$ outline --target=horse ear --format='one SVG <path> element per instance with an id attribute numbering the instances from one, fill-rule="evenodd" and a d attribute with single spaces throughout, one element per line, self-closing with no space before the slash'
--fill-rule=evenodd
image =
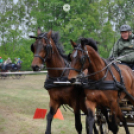
<path id="1" fill-rule="evenodd" d="M 81 40 L 81 45 L 83 49 L 85 45 L 85 39 L 83 37 Z"/>
<path id="2" fill-rule="evenodd" d="M 70 39 L 70 43 L 71 43 L 73 47 L 76 47 L 77 45 L 74 41 Z"/>
<path id="3" fill-rule="evenodd" d="M 52 30 L 50 30 L 47 35 L 48 39 L 50 38 L 52 34 Z"/>
<path id="4" fill-rule="evenodd" d="M 38 27 L 37 34 L 38 35 L 42 33 L 40 27 Z"/>

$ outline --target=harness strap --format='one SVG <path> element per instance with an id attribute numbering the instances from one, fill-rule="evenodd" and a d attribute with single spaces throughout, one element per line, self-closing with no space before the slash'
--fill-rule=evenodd
<path id="1" fill-rule="evenodd" d="M 36 54 L 35 53 L 34 57 L 37 57 L 41 59 L 44 64 L 45 60 L 45 59 L 40 56 Z"/>
<path id="2" fill-rule="evenodd" d="M 121 71 L 118 66 L 114 63 L 111 65 L 113 65 L 115 69 L 119 72 L 120 78 L 120 83 L 123 84 L 124 84 L 123 77 L 121 73 Z"/>
<path id="3" fill-rule="evenodd" d="M 130 98 L 134 101 L 134 97 L 126 90 L 126 88 L 123 78 L 121 74 L 121 70 L 119 68 L 116 64 L 113 64 L 115 68 L 116 68 L 120 75 L 120 81 L 122 82 L 118 83 L 120 82 L 116 82 L 116 86 L 120 89 L 118 93 L 119 93 L 118 95 L 120 98 L 121 92 L 123 92 Z"/>
<path id="4" fill-rule="evenodd" d="M 99 90 L 116 90 L 120 92 L 118 92 L 119 94 L 122 89 L 121 87 L 123 87 L 123 89 L 125 88 L 124 81 L 123 83 L 123 78 L 121 74 L 121 72 L 118 66 L 114 63 L 112 63 L 112 64 L 117 71 L 118 71 L 120 75 L 120 80 L 121 78 L 120 82 L 117 81 L 112 71 L 110 66 L 112 65 L 108 66 L 108 63 L 107 62 L 104 58 L 103 60 L 105 63 L 107 67 L 107 70 L 104 76 L 104 77 L 99 80 L 95 81 L 90 79 L 91 80 L 87 79 L 84 79 L 84 80 L 83 84 L 82 82 L 84 90 L 85 88 Z M 109 71 L 113 78 L 113 80 L 111 81 L 105 81 L 106 78 L 108 74 L 108 70 Z M 119 87 L 119 86 L 116 85 L 123 85 Z"/>

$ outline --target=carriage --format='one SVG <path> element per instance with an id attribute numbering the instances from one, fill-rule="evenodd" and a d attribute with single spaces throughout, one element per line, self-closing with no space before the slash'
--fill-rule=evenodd
<path id="1" fill-rule="evenodd" d="M 0 75 L 1 78 L 3 79 L 8 78 L 9 75 L 8 74 L 4 74 L 4 71 L 5 72 L 9 72 L 7 71 L 14 72 L 20 71 L 21 67 L 21 65 L 11 63 L 9 64 L 4 65 L 6 64 L 0 64 L 0 71 L 3 72 L 3 74 Z M 20 74 L 16 74 L 11 76 L 13 77 L 11 78 L 17 78 L 18 79 L 22 76 Z"/>

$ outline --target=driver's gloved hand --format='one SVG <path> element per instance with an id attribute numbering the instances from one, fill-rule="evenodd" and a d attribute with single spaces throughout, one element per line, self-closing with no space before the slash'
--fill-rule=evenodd
<path id="1" fill-rule="evenodd" d="M 114 59 L 114 57 L 112 56 L 108 58 L 108 61 L 113 61 Z"/>

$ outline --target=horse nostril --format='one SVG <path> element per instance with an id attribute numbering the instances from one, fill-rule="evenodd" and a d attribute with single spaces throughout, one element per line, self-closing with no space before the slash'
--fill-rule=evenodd
<path id="1" fill-rule="evenodd" d="M 39 71 L 39 66 L 37 65 L 32 65 L 33 72 L 34 71 Z"/>
<path id="2" fill-rule="evenodd" d="M 75 78 L 71 78 L 69 81 L 72 83 L 75 83 L 76 81 L 76 79 Z"/>

